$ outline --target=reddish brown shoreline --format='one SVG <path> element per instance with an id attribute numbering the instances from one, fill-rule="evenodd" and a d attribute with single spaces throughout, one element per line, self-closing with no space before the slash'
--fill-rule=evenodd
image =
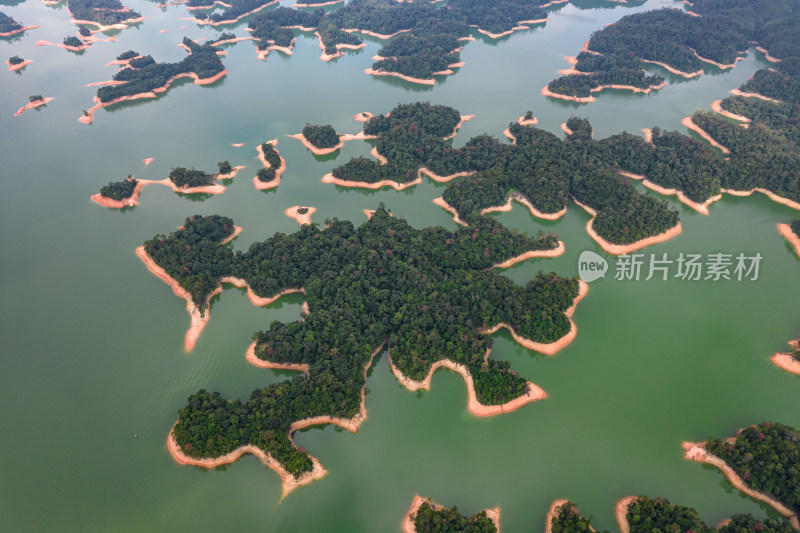
<path id="1" fill-rule="evenodd" d="M 495 212 L 510 212 L 513 208 L 513 202 L 515 201 L 528 208 L 528 209 L 532 216 L 546 220 L 557 220 L 563 216 L 567 211 L 567 206 L 565 205 L 563 209 L 555 213 L 544 213 L 535 208 L 530 202 L 530 201 L 521 194 L 516 192 L 509 193 L 508 201 L 504 205 L 485 208 L 481 210 L 480 214 L 482 215 Z"/>
<path id="2" fill-rule="evenodd" d="M 33 62 L 33 60 L 26 59 L 21 62 L 22 63 L 14 64 L 10 63 L 10 61 L 6 61 L 8 68 L 10 72 L 14 72 L 18 71 L 22 69 Z"/>
<path id="3" fill-rule="evenodd" d="M 275 169 L 275 178 L 274 178 L 268 182 L 262 182 L 257 176 L 253 178 L 254 187 L 258 190 L 267 190 L 278 187 L 281 181 L 281 177 L 286 168 L 286 163 L 284 158 L 279 154 L 281 164 L 279 168 Z M 260 144 L 257 147 L 258 157 L 264 168 L 270 168 L 271 164 L 267 161 Z M 278 143 L 277 138 L 266 142 L 272 144 L 274 148 Z"/>
<path id="4" fill-rule="evenodd" d="M 55 99 L 55 97 L 46 97 L 40 100 L 36 100 L 27 104 L 19 109 L 14 114 L 14 116 L 20 116 L 24 111 L 38 108 L 45 105 Z"/>
<path id="5" fill-rule="evenodd" d="M 0 37 L 10 37 L 29 30 L 35 29 L 41 27 L 38 25 L 31 25 L 29 26 L 25 26 L 18 29 L 7 32 L 0 32 Z"/>
<path id="6" fill-rule="evenodd" d="M 468 226 L 468 224 L 460 218 L 458 213 L 456 209 L 449 205 L 441 196 L 432 200 L 434 204 L 449 212 L 453 216 L 453 220 L 458 224 L 464 226 Z"/>
<path id="7" fill-rule="evenodd" d="M 794 250 L 795 254 L 800 258 L 800 236 L 794 233 L 794 232 L 789 224 L 778 224 L 777 227 L 779 232 L 791 245 Z"/>
<path id="8" fill-rule="evenodd" d="M 317 210 L 317 207 L 312 207 L 296 205 L 288 208 L 283 213 L 288 217 L 293 219 L 301 225 L 312 224 L 311 217 Z M 308 210 L 305 214 L 300 214 L 297 210 L 301 208 L 304 208 Z"/>
<path id="9" fill-rule="evenodd" d="M 730 155 L 730 150 L 718 142 L 708 133 L 693 122 L 692 117 L 686 117 L 681 120 L 681 124 L 688 128 L 696 133 L 713 146 L 719 149 L 723 154 Z"/>
<path id="10" fill-rule="evenodd" d="M 723 194 L 719 194 L 709 198 L 703 203 L 696 202 L 688 198 L 683 192 L 676 189 L 663 187 L 647 179 L 646 176 L 624 171 L 617 171 L 620 175 L 641 181 L 645 187 L 658 193 L 667 196 L 676 196 L 679 201 L 685 205 L 704 215 L 709 215 L 708 207 L 713 203 L 721 199 Z"/>

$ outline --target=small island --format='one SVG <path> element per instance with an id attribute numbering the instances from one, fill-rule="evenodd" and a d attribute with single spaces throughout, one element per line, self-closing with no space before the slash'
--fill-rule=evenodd
<path id="1" fill-rule="evenodd" d="M 286 162 L 275 148 L 278 142 L 276 138 L 261 144 L 256 148 L 263 168 L 259 169 L 256 176 L 253 180 L 254 187 L 258 190 L 268 190 L 278 187 L 281 181 L 281 177 L 286 167 Z"/>
<path id="2" fill-rule="evenodd" d="M 91 125 L 95 111 L 111 106 L 120 102 L 154 98 L 167 91 L 174 81 L 183 77 L 192 77 L 195 85 L 209 85 L 219 80 L 226 75 L 227 71 L 216 53 L 218 48 L 208 45 L 201 46 L 184 37 L 182 44 L 189 51 L 189 55 L 178 63 L 158 63 L 150 56 L 138 57 L 130 56 L 126 53 L 127 58 L 119 61 L 128 61 L 128 68 L 124 68 L 117 72 L 108 83 L 103 82 L 95 97 L 96 105 L 85 111 L 79 121 Z"/>
<path id="3" fill-rule="evenodd" d="M 290 137 L 296 138 L 302 142 L 304 146 L 314 154 L 320 156 L 332 153 L 344 146 L 344 142 L 336 132 L 336 130 L 330 125 L 313 125 L 307 123 L 300 134 L 290 135 Z"/>
<path id="4" fill-rule="evenodd" d="M 26 110 L 36 109 L 46 105 L 46 104 L 55 99 L 52 97 L 44 97 L 40 94 L 28 96 L 29 102 L 24 106 L 18 109 L 14 114 L 14 116 L 18 116 L 22 114 Z"/>
<path id="5" fill-rule="evenodd" d="M 510 231 L 488 216 L 452 233 L 440 227 L 416 230 L 381 206 L 358 230 L 351 223 L 334 220 L 322 231 L 314 224 L 305 224 L 293 235 L 278 234 L 244 252 L 234 252 L 220 243 L 234 225 L 222 217 L 195 217 L 169 236 L 159 235 L 144 244 L 142 258 L 186 300 L 194 323 L 186 337 L 194 343 L 208 318 L 209 299 L 226 281 L 248 289 L 268 303 L 287 293 L 303 290 L 307 306 L 302 321 L 272 324 L 268 330 L 256 333 L 247 360 L 256 359 L 275 365 L 307 365 L 305 374 L 255 392 L 248 401 L 229 401 L 203 390 L 190 398 L 171 434 L 180 457 L 201 461 L 238 456 L 254 447 L 296 480 L 314 478 L 318 463 L 291 442 L 291 435 L 297 428 L 334 422 L 354 432 L 366 415 L 364 400 L 365 374 L 376 354 L 388 348 L 394 373 L 412 381 L 429 380 L 435 365 L 458 371 L 467 382 L 471 400 L 498 415 L 540 398 L 537 387 L 510 370 L 510 363 L 491 358 L 492 337 L 487 334 L 499 322 L 514 330 L 520 338 L 548 346 L 575 330 L 570 315 L 581 290 L 578 280 L 541 272 L 522 288 L 491 267 L 534 250 L 546 251 L 558 247 L 557 239 L 542 234 L 532 237 Z M 263 420 L 266 425 L 254 429 L 248 438 L 235 424 L 225 429 L 211 422 L 221 409 L 238 420 Z M 475 295 L 492 294 L 484 305 L 467 304 Z M 365 284 L 383 287 L 378 293 L 364 289 Z M 392 299 L 397 290 L 412 299 Z M 417 335 L 421 326 L 430 332 L 423 337 Z M 303 395 L 308 401 L 293 401 Z M 182 265 L 192 263 L 190 272 Z"/>
<path id="6" fill-rule="evenodd" d="M 24 59 L 16 55 L 11 57 L 7 60 L 7 64 L 9 68 L 9 71 L 13 72 L 18 71 L 24 68 L 33 62 L 32 60 Z"/>
<path id="7" fill-rule="evenodd" d="M 431 498 L 424 499 L 420 496 L 416 495 L 402 525 L 403 533 L 425 533 L 429 532 L 452 533 L 495 533 L 500 531 L 500 511 L 499 507 L 483 510 L 471 516 L 465 516 L 458 511 L 457 507 L 448 508 L 432 502 Z"/>
<path id="8" fill-rule="evenodd" d="M 297 221 L 301 225 L 311 224 L 311 216 L 318 210 L 314 207 L 298 206 L 294 206 L 287 208 L 284 212 L 285 215 Z"/>
<path id="9" fill-rule="evenodd" d="M 174 191 L 181 194 L 221 194 L 226 188 L 222 185 L 214 183 L 215 181 L 233 179 L 240 170 L 246 167 L 240 166 L 232 167 L 227 160 L 218 164 L 219 172 L 213 174 L 198 170 L 178 167 L 172 169 L 168 178 L 161 180 L 138 180 L 132 176 L 120 182 L 112 182 L 101 188 L 100 193 L 91 196 L 92 201 L 107 208 L 123 208 L 138 205 L 138 198 L 142 188 L 147 185 L 157 184 L 169 187 Z"/>

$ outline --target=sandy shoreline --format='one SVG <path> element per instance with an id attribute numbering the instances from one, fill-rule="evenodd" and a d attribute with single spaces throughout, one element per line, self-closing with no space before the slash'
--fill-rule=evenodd
<path id="1" fill-rule="evenodd" d="M 435 173 L 427 167 L 421 167 L 418 171 L 418 176 L 425 176 L 434 181 L 438 183 L 447 183 L 450 181 L 459 177 L 466 177 L 474 174 L 474 171 L 464 171 L 455 173 L 445 176 L 441 176 Z"/>
<path id="2" fill-rule="evenodd" d="M 455 126 L 451 134 L 443 138 L 443 140 L 447 140 L 455 138 L 459 130 L 463 125 L 465 123 L 474 118 L 473 114 L 468 115 L 460 115 L 460 120 Z"/>
<path id="3" fill-rule="evenodd" d="M 789 224 L 778 224 L 777 227 L 779 232 L 792 246 L 794 250 L 796 255 L 800 258 L 800 236 L 794 233 L 794 232 Z"/>
<path id="4" fill-rule="evenodd" d="M 676 196 L 679 201 L 685 205 L 704 215 L 709 215 L 708 207 L 713 203 L 721 199 L 723 194 L 719 194 L 709 198 L 703 203 L 696 202 L 688 198 L 683 192 L 673 188 L 667 188 L 654 183 L 646 178 L 646 176 L 624 171 L 618 171 L 619 174 L 626 177 L 641 181 L 645 187 L 653 191 L 666 196 Z"/>
<path id="5" fill-rule="evenodd" d="M 557 220 L 563 216 L 567 211 L 567 206 L 555 213 L 544 213 L 535 208 L 530 202 L 530 201 L 521 194 L 516 192 L 510 193 L 506 204 L 500 206 L 488 207 L 481 210 L 480 214 L 483 215 L 495 212 L 508 212 L 512 211 L 514 201 L 515 201 L 528 208 L 532 216 L 546 220 Z"/>
<path id="6" fill-rule="evenodd" d="M 293 219 L 301 225 L 312 224 L 311 217 L 317 210 L 317 207 L 309 207 L 305 206 L 308 211 L 304 214 L 297 213 L 299 209 L 305 207 L 303 206 L 296 205 L 288 208 L 283 213 L 288 217 Z"/>
<path id="7" fill-rule="evenodd" d="M 745 58 L 737 56 L 733 64 L 723 64 L 707 58 L 700 56 L 692 47 L 687 47 L 693 54 L 697 59 L 701 61 L 715 66 L 721 69 L 726 70 L 735 67 L 738 62 Z"/>
<path id="8" fill-rule="evenodd" d="M 328 2 L 310 4 L 308 3 L 296 3 L 291 7 L 298 8 L 307 8 L 327 6 L 342 3 L 346 0 L 333 0 Z"/>
<path id="9" fill-rule="evenodd" d="M 776 63 L 781 61 L 781 59 L 776 58 L 770 55 L 768 51 L 764 48 L 761 46 L 755 46 L 755 49 L 763 54 L 765 59 L 770 62 L 772 63 Z"/>
<path id="10" fill-rule="evenodd" d="M 740 90 L 738 88 L 728 91 L 732 94 L 738 96 L 749 98 L 757 98 L 762 100 L 780 104 L 780 103 L 784 103 L 783 101 L 765 96 L 758 93 L 745 92 Z"/>
<path id="11" fill-rule="evenodd" d="M 621 533 L 630 533 L 630 526 L 627 517 L 628 509 L 631 504 L 639 498 L 632 496 L 628 496 L 619 500 L 616 505 L 615 512 L 617 522 Z"/>
<path id="12" fill-rule="evenodd" d="M 545 533 L 552 533 L 552 523 L 557 513 L 563 505 L 564 505 L 570 502 L 566 499 L 558 499 L 552 503 L 549 509 L 546 517 L 545 528 Z M 595 528 L 589 525 L 589 530 L 593 533 L 595 532 Z M 614 1 L 619 1 L 617 0 L 611 0 Z M 623 2 L 626 0 L 622 0 Z"/>
<path id="13" fill-rule="evenodd" d="M 20 116 L 24 111 L 38 108 L 45 105 L 55 99 L 55 97 L 45 97 L 45 98 L 31 102 L 20 108 L 14 113 L 14 116 Z"/>
<path id="14" fill-rule="evenodd" d="M 413 31 L 410 29 L 403 29 L 389 35 L 381 34 L 367 30 L 360 29 L 354 28 L 348 29 L 342 29 L 342 31 L 349 33 L 356 33 L 356 32 L 371 36 L 379 39 L 386 40 L 390 39 L 402 33 L 405 33 Z"/>
<path id="15" fill-rule="evenodd" d="M 274 178 L 268 182 L 262 182 L 257 176 L 253 178 L 254 187 L 258 190 L 266 190 L 278 187 L 281 181 L 281 177 L 286 168 L 286 160 L 278 153 L 281 163 L 280 167 L 275 170 L 275 178 Z M 271 164 L 267 161 L 260 143 L 256 149 L 258 153 L 258 157 L 264 168 L 271 168 Z M 273 139 L 265 142 L 272 144 L 274 149 L 278 143 L 278 139 Z"/>
<path id="16" fill-rule="evenodd" d="M 451 206 L 441 197 L 437 197 L 431 201 L 436 205 L 449 212 L 453 217 L 454 222 L 460 225 L 464 226 L 468 226 L 468 224 L 460 218 L 458 213 L 456 209 Z"/>
<path id="17" fill-rule="evenodd" d="M 362 49 L 367 44 L 363 42 L 357 45 L 353 45 L 344 43 L 338 43 L 334 45 L 337 50 L 335 54 L 327 54 L 324 48 L 326 48 L 318 31 L 314 31 L 314 35 L 317 37 L 321 53 L 320 59 L 323 61 L 328 62 L 336 58 L 343 56 L 344 54 L 343 50 L 347 49 L 354 50 Z M 300 27 L 298 28 L 305 29 Z"/>
<path id="18" fill-rule="evenodd" d="M 434 510 L 440 509 L 442 506 L 433 502 L 428 499 L 423 498 L 419 495 L 415 495 L 411 507 L 404 517 L 402 524 L 402 529 L 403 533 L 417 533 L 414 523 L 414 519 L 418 510 L 424 502 L 428 502 Z M 484 509 L 488 518 L 494 523 L 498 533 L 500 532 L 500 507 L 496 507 L 492 509 Z"/>
<path id="19" fill-rule="evenodd" d="M 125 198 L 121 200 L 115 200 L 111 198 L 105 197 L 98 193 L 91 195 L 90 199 L 101 206 L 109 208 L 123 208 L 138 205 L 138 197 L 144 185 L 141 181 L 137 180 L 137 183 L 132 194 L 129 198 Z"/>
<path id="20" fill-rule="evenodd" d="M 710 144 L 721 151 L 723 154 L 730 155 L 730 150 L 718 142 L 708 133 L 693 122 L 692 117 L 685 117 L 680 123 L 690 130 L 695 132 Z"/>
<path id="21" fill-rule="evenodd" d="M 373 113 L 369 112 L 362 112 L 353 116 L 353 120 L 364 123 L 368 121 L 374 116 Z"/>
<path id="22" fill-rule="evenodd" d="M 201 26 L 205 25 L 216 26 L 233 24 L 250 15 L 258 12 L 269 6 L 279 2 L 279 0 L 273 0 L 252 10 L 242 14 L 233 19 L 215 22 L 209 19 L 201 20 L 203 19 L 191 18 L 190 20 Z M 220 4 L 229 7 L 228 5 L 220 2 Z"/>
<path id="23" fill-rule="evenodd" d="M 586 230 L 592 239 L 605 251 L 613 255 L 620 255 L 627 254 L 645 247 L 663 242 L 673 238 L 681 233 L 682 227 L 680 221 L 673 227 L 660 234 L 645 238 L 630 244 L 624 245 L 619 245 L 608 242 L 597 234 L 592 226 L 596 214 L 595 210 L 572 197 L 573 201 L 593 217 L 587 223 Z"/>
<path id="24" fill-rule="evenodd" d="M 765 494 L 754 490 L 747 485 L 733 469 L 722 459 L 707 452 L 705 448 L 705 443 L 696 443 L 684 442 L 683 447 L 685 450 L 685 458 L 694 461 L 702 462 L 713 466 L 722 471 L 728 480 L 736 489 L 750 497 L 768 504 L 784 517 L 788 518 L 795 529 L 800 529 L 800 525 L 797 514 L 780 502 Z"/>
<path id="25" fill-rule="evenodd" d="M 104 103 L 100 101 L 95 95 L 95 99 L 96 104 L 80 117 L 79 121 L 86 124 L 92 124 L 94 113 L 98 110 L 122 102 L 139 100 L 137 99 L 157 98 L 159 94 L 166 92 L 175 80 L 185 77 L 190 77 L 194 79 L 194 85 L 206 85 L 214 83 L 226 75 L 228 71 L 224 70 L 213 76 L 208 78 L 200 78 L 195 72 L 183 73 L 179 74 L 172 77 L 167 80 L 164 86 L 158 87 L 146 92 L 123 96 Z"/>
<path id="26" fill-rule="evenodd" d="M 255 353 L 257 342 L 253 341 L 249 346 L 246 352 L 245 357 L 248 362 L 253 365 L 260 368 L 276 370 L 284 370 L 299 371 L 304 373 L 308 373 L 310 368 L 309 364 L 291 363 L 280 363 L 264 360 L 257 357 Z"/>
<path id="27" fill-rule="evenodd" d="M 800 375 L 800 361 L 795 360 L 790 353 L 776 353 L 771 358 L 772 363 L 784 370 L 793 374 Z M 793 341 L 796 347 L 797 341 Z"/>
<path id="28" fill-rule="evenodd" d="M 338 143 L 334 147 L 321 148 L 314 145 L 309 141 L 305 137 L 301 132 L 297 134 L 287 134 L 287 137 L 293 138 L 298 140 L 310 151 L 315 155 L 321 156 L 330 154 L 340 149 L 344 146 L 344 142 L 341 138 L 341 135 Z"/>
<path id="29" fill-rule="evenodd" d="M 546 85 L 545 87 L 542 88 L 541 93 L 543 96 L 581 103 L 589 103 L 595 101 L 595 99 L 593 96 L 585 97 L 579 97 L 569 96 L 551 92 Z"/>
<path id="30" fill-rule="evenodd" d="M 745 125 L 751 123 L 751 119 L 745 116 L 736 114 L 729 111 L 722 109 L 721 104 L 722 100 L 716 100 L 710 104 L 711 109 L 718 114 L 731 119 L 744 123 Z"/>
<path id="31" fill-rule="evenodd" d="M 8 70 L 11 72 L 14 72 L 22 69 L 33 62 L 33 60 L 26 59 L 20 63 L 16 64 L 12 64 L 7 60 L 6 62 L 8 66 Z"/>
<path id="32" fill-rule="evenodd" d="M 493 265 L 488 269 L 502 269 L 509 268 L 516 264 L 532 258 L 543 258 L 556 257 L 562 255 L 565 251 L 565 244 L 560 240 L 556 248 L 544 250 L 531 250 L 502 262 Z"/>
<path id="33" fill-rule="evenodd" d="M 41 27 L 38 25 L 28 25 L 30 26 L 25 26 L 18 29 L 7 32 L 0 32 L 0 37 L 10 37 L 29 30 L 35 29 Z"/>
<path id="34" fill-rule="evenodd" d="M 366 68 L 363 73 L 374 76 L 387 76 L 396 77 L 408 82 L 424 85 L 431 85 L 431 86 L 436 84 L 436 80 L 432 78 L 430 79 L 426 79 L 416 78 L 408 76 L 395 72 L 381 71 L 377 71 L 371 68 Z"/>
<path id="35" fill-rule="evenodd" d="M 654 64 L 660 66 L 668 71 L 672 73 L 683 77 L 689 79 L 702 75 L 704 71 L 700 70 L 694 72 L 688 73 L 674 68 L 667 64 L 662 62 L 643 59 L 640 59 L 641 62 L 650 64 Z"/>
<path id="36" fill-rule="evenodd" d="M 476 28 L 478 32 L 493 39 L 498 39 L 502 37 L 510 35 L 517 31 L 528 30 L 531 25 L 547 23 L 548 19 L 547 17 L 542 19 L 518 21 L 514 27 L 510 30 L 496 34 L 482 29 L 476 25 L 472 25 L 470 26 Z"/>
<path id="37" fill-rule="evenodd" d="M 800 210 L 800 203 L 777 195 L 771 191 L 761 188 L 755 188 L 747 191 L 741 191 L 729 189 L 722 189 L 721 192 L 727 194 L 740 197 L 746 197 L 751 195 L 755 192 L 759 192 L 765 195 L 773 201 L 796 210 Z"/>
<path id="38" fill-rule="evenodd" d="M 356 188 L 361 188 L 375 190 L 385 187 L 391 187 L 398 191 L 401 191 L 405 189 L 422 183 L 422 179 L 418 176 L 415 180 L 404 183 L 400 183 L 390 180 L 383 180 L 374 183 L 370 183 L 359 181 L 343 180 L 334 177 L 332 173 L 327 173 L 321 178 L 321 182 L 333 184 L 343 187 Z"/>

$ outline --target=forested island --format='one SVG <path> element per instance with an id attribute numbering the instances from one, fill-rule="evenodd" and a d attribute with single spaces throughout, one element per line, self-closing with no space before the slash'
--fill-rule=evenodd
<path id="1" fill-rule="evenodd" d="M 629 15 L 594 33 L 574 60 L 572 68 L 561 72 L 565 75 L 553 81 L 543 90 L 543 94 L 586 102 L 593 100 L 591 94 L 605 87 L 630 89 L 647 92 L 661 87 L 665 82 L 660 75 L 648 75 L 644 69 L 645 64 L 656 64 L 675 74 L 690 78 L 700 75 L 711 65 L 721 69 L 731 68 L 740 60 L 754 41 L 780 54 L 797 53 L 797 1 L 775 2 L 767 0 L 733 0 L 726 2 L 711 0 L 696 0 L 691 6 L 691 13 L 669 8 Z"/>
<path id="2" fill-rule="evenodd" d="M 210 7 L 208 4 L 210 0 L 189 0 L 188 4 L 190 8 L 199 9 L 205 9 L 213 6 L 215 3 L 223 6 L 224 8 L 221 12 L 217 12 L 210 14 L 201 13 L 195 16 L 195 21 L 200 24 L 214 25 L 215 26 L 227 24 L 232 24 L 249 15 L 260 11 L 271 5 L 278 3 L 279 0 L 226 0 L 226 3 L 218 2 L 213 2 Z"/>
<path id="3" fill-rule="evenodd" d="M 198 45 L 185 36 L 182 43 L 190 54 L 178 63 L 158 63 L 150 56 L 137 57 L 129 55 L 132 51 L 123 54 L 127 59 L 129 68 L 120 69 L 112 78 L 112 82 L 120 82 L 98 88 L 96 97 L 97 105 L 86 111 L 80 121 L 87 123 L 91 123 L 95 111 L 122 101 L 150 98 L 154 98 L 167 90 L 173 81 L 181 77 L 193 77 L 195 85 L 206 85 L 217 81 L 227 73 L 218 55 L 216 47 L 208 45 Z"/>
<path id="4" fill-rule="evenodd" d="M 503 412 L 500 405 L 514 403 L 513 407 L 544 397 L 540 389 L 510 370 L 510 363 L 489 357 L 493 339 L 484 332 L 501 323 L 521 337 L 548 346 L 574 330 L 569 315 L 580 290 L 578 280 L 541 272 L 522 288 L 491 268 L 500 262 L 538 252 L 546 253 L 559 245 L 555 237 L 542 234 L 532 237 L 510 231 L 489 216 L 477 219 L 474 226 L 450 232 L 440 227 L 416 230 L 381 207 L 358 229 L 352 223 L 332 220 L 322 232 L 315 223 L 304 225 L 292 235 L 278 234 L 240 253 L 219 244 L 233 225 L 229 218 L 195 216 L 170 236 L 160 235 L 144 244 L 143 255 L 184 292 L 195 310 L 207 317 L 208 299 L 225 280 L 250 289 L 252 300 L 271 302 L 287 292 L 303 290 L 307 306 L 303 321 L 288 323 L 273 322 L 269 329 L 255 334 L 250 356 L 255 363 L 306 369 L 304 374 L 253 392 L 248 401 L 227 401 L 203 389 L 189 398 L 172 433 L 180 457 L 197 459 L 221 457 L 249 444 L 270 455 L 295 481 L 316 469 L 310 455 L 292 445 L 290 434 L 300 426 L 335 423 L 354 431 L 365 415 L 363 400 L 365 370 L 378 352 L 388 348 L 392 369 L 408 387 L 431 374 L 436 365 L 451 368 L 465 377 L 472 400 L 488 414 Z M 231 421 L 219 425 L 214 420 Z"/>
<path id="5" fill-rule="evenodd" d="M 331 148 L 339 144 L 339 137 L 337 134 L 335 129 L 330 125 L 314 125 L 308 124 L 303 128 L 302 133 L 303 137 L 311 144 L 318 148 Z"/>
<path id="6" fill-rule="evenodd" d="M 483 510 L 471 516 L 466 516 L 459 512 L 457 507 L 448 508 L 432 502 L 430 498 L 424 499 L 417 495 L 403 522 L 403 533 L 495 533 L 499 531 L 499 508 Z"/>
<path id="7" fill-rule="evenodd" d="M 104 31 L 108 29 L 122 29 L 127 28 L 128 24 L 140 22 L 145 20 L 140 14 L 125 6 L 118 0 L 67 0 L 67 6 L 74 23 L 92 25 L 97 27 L 95 31 Z"/>
<path id="8" fill-rule="evenodd" d="M 7 64 L 9 68 L 9 71 L 14 72 L 20 70 L 33 62 L 32 60 L 25 59 L 16 55 L 11 57 L 7 60 Z"/>
<path id="9" fill-rule="evenodd" d="M 13 36 L 28 30 L 38 28 L 38 25 L 28 26 L 24 26 L 4 13 L 0 11 L 0 37 L 8 37 Z"/>
<path id="10" fill-rule="evenodd" d="M 568 500 L 556 500 L 551 506 L 546 518 L 545 533 L 587 533 L 596 531 L 591 525 L 591 518 L 587 519 L 582 516 L 580 509 L 576 504 Z M 604 529 L 601 533 L 608 533 Z"/>
<path id="11" fill-rule="evenodd" d="M 271 140 L 260 145 L 257 149 L 263 167 L 257 171 L 257 175 L 253 178 L 253 182 L 256 189 L 261 190 L 267 190 L 277 187 L 280 183 L 281 179 L 281 175 L 285 168 L 285 162 L 275 147 L 277 140 Z"/>

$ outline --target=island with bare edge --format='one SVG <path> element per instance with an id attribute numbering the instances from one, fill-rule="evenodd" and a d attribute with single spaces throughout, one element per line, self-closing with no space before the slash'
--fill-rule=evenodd
<path id="1" fill-rule="evenodd" d="M 377 353 L 389 352 L 392 370 L 403 384 L 429 382 L 435 368 L 442 367 L 458 372 L 468 384 L 469 410 L 480 417 L 500 414 L 547 397 L 540 388 L 510 370 L 510 362 L 492 359 L 492 329 L 499 324 L 547 351 L 576 329 L 570 317 L 578 298 L 586 292 L 577 279 L 541 272 L 524 286 L 516 285 L 493 266 L 536 251 L 547 252 L 560 244 L 553 236 L 529 236 L 508 230 L 492 218 L 483 216 L 476 225 L 451 232 L 439 227 L 416 230 L 381 206 L 357 229 L 351 222 L 333 220 L 322 230 L 315 224 L 304 224 L 292 235 L 277 234 L 245 252 L 235 252 L 222 243 L 233 231 L 233 221 L 222 217 L 193 217 L 169 236 L 159 235 L 144 244 L 139 253 L 150 269 L 186 300 L 193 324 L 187 336 L 194 342 L 208 319 L 210 297 L 220 292 L 224 282 L 246 289 L 253 304 L 266 305 L 291 292 L 303 292 L 305 301 L 302 320 L 287 323 L 273 322 L 267 330 L 256 333 L 246 359 L 259 366 L 300 370 L 305 373 L 254 392 L 249 399 L 229 401 L 204 389 L 190 397 L 171 433 L 176 459 L 191 464 L 205 465 L 233 461 L 245 452 L 255 453 L 282 473 L 286 492 L 295 481 L 316 479 L 324 471 L 307 452 L 293 445 L 290 434 L 302 427 L 334 423 L 354 432 L 367 415 L 364 401 L 366 372 Z M 226 420 L 262 420 L 264 425 L 243 433 L 236 423 L 224 428 L 212 421 L 223 413 Z"/>

